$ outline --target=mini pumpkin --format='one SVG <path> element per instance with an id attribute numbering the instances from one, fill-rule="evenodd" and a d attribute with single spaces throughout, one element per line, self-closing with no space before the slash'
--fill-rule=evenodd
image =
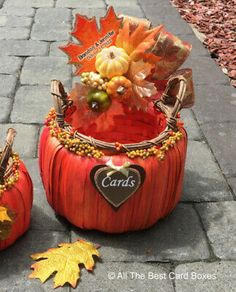
<path id="1" fill-rule="evenodd" d="M 30 218 L 33 196 L 33 188 L 31 179 L 22 161 L 20 161 L 18 155 L 12 152 L 12 144 L 15 133 L 15 129 L 9 129 L 7 137 L 7 142 L 5 147 L 1 153 L 0 151 L 0 206 L 6 210 L 8 220 L 0 222 L 0 244 L 0 250 L 2 250 L 13 244 L 29 227 L 30 222 Z"/>
<path id="2" fill-rule="evenodd" d="M 115 98 L 121 99 L 120 98 L 124 99 L 128 99 L 131 96 L 132 92 L 132 84 L 130 80 L 123 76 L 115 76 L 117 77 L 113 77 L 107 84 L 107 92 L 110 97 Z"/>
<path id="3" fill-rule="evenodd" d="M 123 48 L 119 48 L 115 46 L 110 46 L 112 47 L 105 48 L 100 52 L 97 54 L 96 59 L 95 65 L 96 69 L 101 75 L 102 77 L 106 77 L 110 79 L 115 76 L 120 76 L 124 74 L 128 71 L 130 58 Z"/>

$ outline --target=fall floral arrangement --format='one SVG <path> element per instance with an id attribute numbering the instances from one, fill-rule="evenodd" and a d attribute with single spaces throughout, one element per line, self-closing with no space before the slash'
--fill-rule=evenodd
<path id="1" fill-rule="evenodd" d="M 167 32 L 162 25 L 152 28 L 150 21 L 125 16 L 117 17 L 112 7 L 108 11 L 106 16 L 100 20 L 100 29 L 98 29 L 95 18 L 90 19 L 77 13 L 74 31 L 71 35 L 78 40 L 79 44 L 70 42 L 65 46 L 60 48 L 69 55 L 69 63 L 74 64 L 76 68 L 76 75 L 80 76 L 81 82 L 76 84 L 68 98 L 74 105 L 68 106 L 64 112 L 65 121 L 74 127 L 68 131 L 63 131 L 57 127 L 55 111 L 50 112 L 46 122 L 50 129 L 52 135 L 56 136 L 68 149 L 79 155 L 100 158 L 105 154 L 101 149 L 98 150 L 95 144 L 85 140 L 78 136 L 76 141 L 74 130 L 91 137 L 110 142 L 115 141 L 114 148 L 118 151 L 126 150 L 128 157 L 141 157 L 146 158 L 153 154 L 162 159 L 169 144 L 173 143 L 181 137 L 181 133 L 175 134 L 171 132 L 167 142 L 162 149 L 153 145 L 144 149 L 130 149 L 124 145 L 127 140 L 126 125 L 129 129 L 129 135 L 133 136 L 131 121 L 136 114 L 145 124 L 150 119 L 150 127 L 143 128 L 143 124 L 136 121 L 134 127 L 138 128 L 146 134 L 139 137 L 129 137 L 135 142 L 146 140 L 158 135 L 166 126 L 164 117 L 160 115 L 153 120 L 153 102 L 160 98 L 167 84 L 167 80 L 185 60 L 190 52 L 191 46 Z M 192 85 L 190 80 L 186 95 L 192 95 Z M 188 72 L 187 80 L 192 78 Z M 149 130 L 155 126 L 156 131 Z"/>

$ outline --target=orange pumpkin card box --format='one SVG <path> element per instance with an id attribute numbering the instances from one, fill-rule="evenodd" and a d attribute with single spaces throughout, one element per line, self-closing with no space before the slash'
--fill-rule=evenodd
<path id="1" fill-rule="evenodd" d="M 12 152 L 12 145 L 15 134 L 15 129 L 8 129 L 7 142 L 5 148 L 0 153 L 0 251 L 11 245 L 29 228 L 31 211 L 33 198 L 33 188 L 31 179 L 25 166 L 16 153 Z"/>
<path id="2" fill-rule="evenodd" d="M 68 95 L 60 81 L 53 80 L 51 84 L 51 94 L 54 101 L 54 107 L 48 114 L 40 141 L 39 162 L 42 179 L 48 201 L 58 214 L 63 216 L 76 226 L 86 229 L 95 229 L 110 233 L 117 233 L 148 228 L 172 211 L 180 199 L 182 189 L 187 145 L 187 135 L 179 116 L 180 109 L 192 106 L 194 97 L 191 68 L 178 70 L 189 54 L 191 46 L 172 35 L 161 26 L 152 28 L 150 21 L 124 16 L 118 18 L 111 7 L 105 17 L 100 19 L 100 29 L 98 29 L 95 18 L 90 19 L 77 13 L 73 36 L 79 40 L 78 44 L 70 43 L 60 48 L 70 56 L 70 62 L 76 66 L 76 74 L 81 76 L 81 80 Z"/>

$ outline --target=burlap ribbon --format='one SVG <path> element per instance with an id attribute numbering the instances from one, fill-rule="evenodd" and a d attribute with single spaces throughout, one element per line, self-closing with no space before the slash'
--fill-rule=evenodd
<path id="1" fill-rule="evenodd" d="M 149 51 L 155 55 L 162 58 L 156 62 L 154 71 L 151 77 L 156 80 L 168 80 L 173 78 L 178 75 L 182 75 L 186 79 L 187 83 L 187 87 L 185 96 L 182 107 L 190 107 L 193 105 L 195 98 L 193 86 L 192 73 L 192 69 L 185 69 L 177 70 L 185 61 L 189 55 L 191 50 L 192 46 L 186 42 L 183 41 L 169 32 L 163 27 L 157 35 L 155 44 Z M 140 24 L 144 25 L 147 29 L 151 29 L 151 24 L 148 20 L 124 15 L 120 15 L 123 17 L 123 22 L 128 21 L 130 24 L 130 34 Z M 171 104 L 174 103 L 176 93 L 178 90 L 178 85 L 176 84 L 169 92 L 170 99 L 169 100 Z"/>

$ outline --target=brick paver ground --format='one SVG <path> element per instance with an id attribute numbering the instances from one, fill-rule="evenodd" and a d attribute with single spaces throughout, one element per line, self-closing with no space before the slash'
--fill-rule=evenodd
<path id="1" fill-rule="evenodd" d="M 101 245 L 102 262 L 99 262 L 93 274 L 82 271 L 82 280 L 75 291 L 145 291 L 184 292 L 194 291 L 231 292 L 236 291 L 236 174 L 236 114 L 236 90 L 229 86 L 228 80 L 194 34 L 190 27 L 179 15 L 176 9 L 172 7 L 168 0 L 83 0 L 0 0 L 0 136 L 1 143 L 3 143 L 6 131 L 9 126 L 14 126 L 18 133 L 15 143 L 15 147 L 27 165 L 34 182 L 34 203 L 30 230 L 15 245 L 0 253 L 0 291 L 53 291 L 51 279 L 43 285 L 38 280 L 28 280 L 29 269 L 32 262 L 28 255 L 52 247 L 63 241 L 70 241 L 80 237 Z M 44 117 L 52 104 L 49 92 L 49 81 L 54 78 L 61 79 L 69 89 L 73 80 L 71 67 L 66 65 L 67 59 L 56 47 L 67 42 L 75 14 L 79 12 L 83 14 L 103 16 L 108 5 L 113 5 L 118 13 L 126 14 L 148 18 L 155 24 L 163 23 L 172 33 L 193 44 L 192 55 L 185 64 L 193 69 L 197 100 L 194 108 L 183 113 L 189 135 L 189 143 L 184 186 L 182 200 L 174 211 L 165 219 L 146 231 L 116 235 L 108 235 L 100 232 L 79 230 L 55 215 L 47 203 L 39 175 L 37 161 L 37 147 Z M 68 286 L 56 291 L 71 291 Z M 118 278 L 119 272 L 123 272 L 123 278 Z"/>

